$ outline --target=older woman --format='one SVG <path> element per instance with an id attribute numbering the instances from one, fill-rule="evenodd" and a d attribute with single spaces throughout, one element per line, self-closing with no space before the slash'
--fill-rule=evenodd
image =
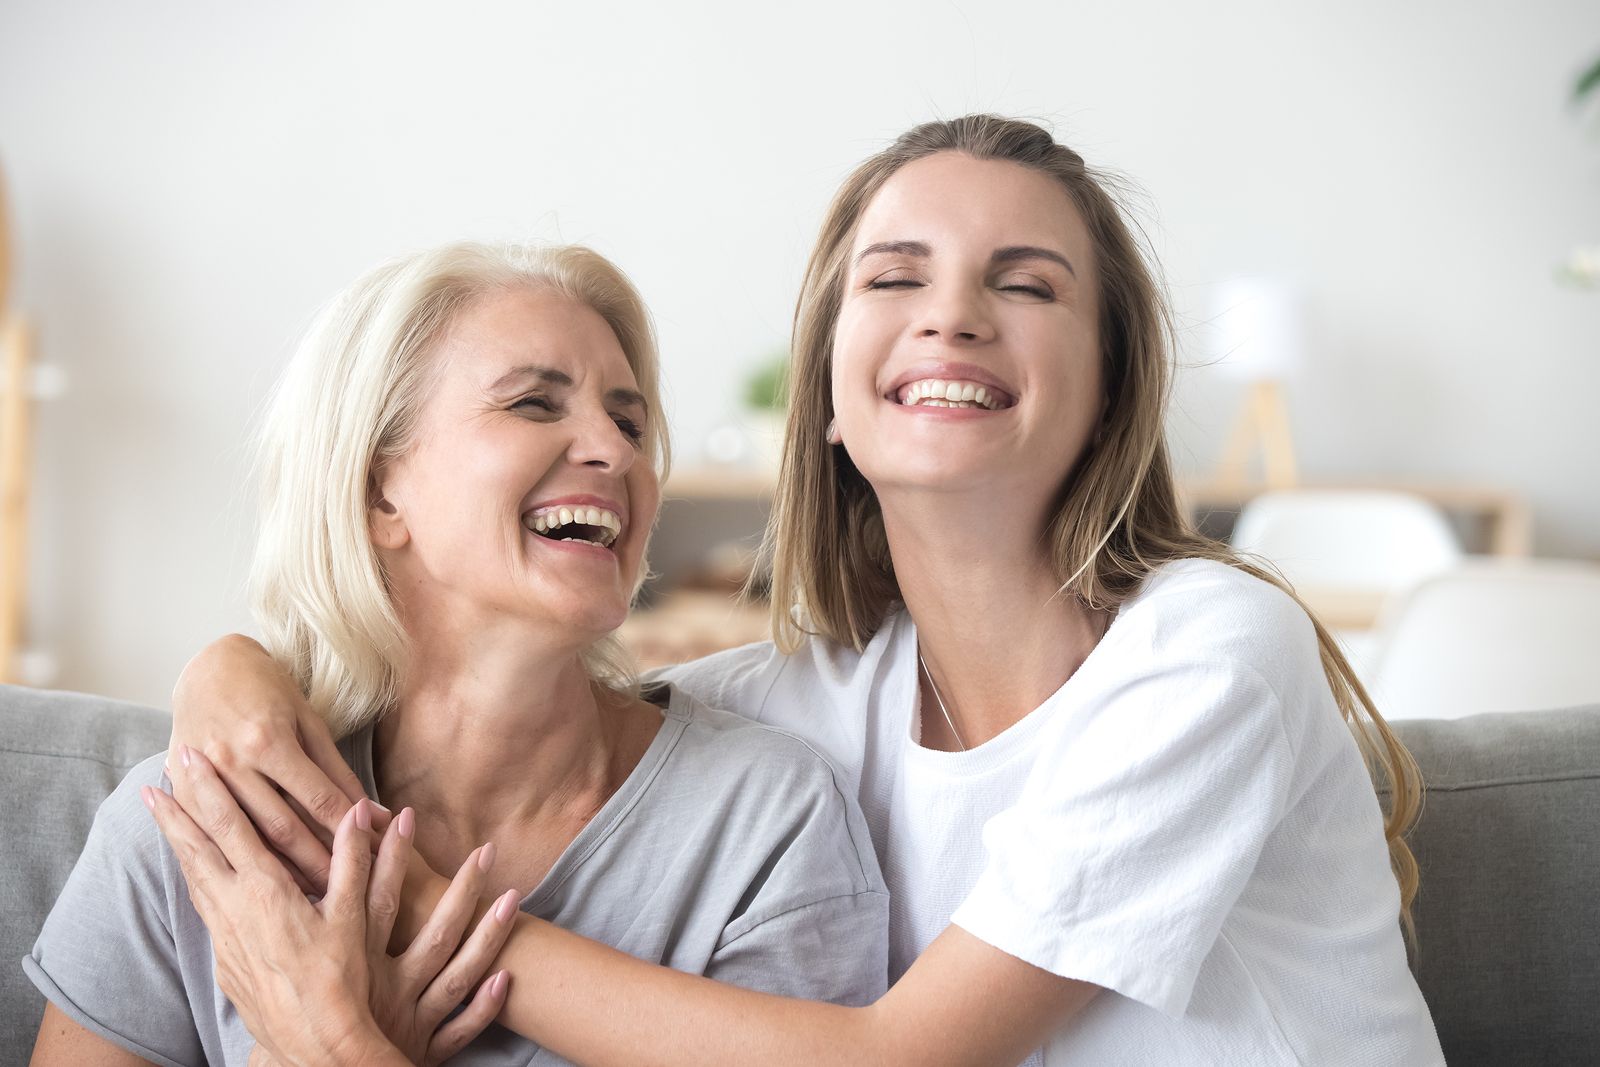
<path id="1" fill-rule="evenodd" d="M 886 984 L 886 897 L 861 815 L 827 763 L 808 745 L 659 684 L 640 693 L 612 664 L 607 637 L 623 620 L 639 582 L 666 458 L 652 331 L 636 291 L 610 263 L 583 248 L 526 249 L 455 245 L 392 263 L 363 278 L 325 312 L 297 354 L 274 401 L 264 440 L 265 511 L 254 576 L 264 642 L 334 733 L 367 794 L 401 814 L 389 824 L 366 892 L 373 814 L 363 801 L 341 826 L 324 902 L 308 905 L 248 831 L 229 836 L 211 819 L 212 848 L 160 790 L 162 758 L 138 766 L 102 809 L 84 853 L 25 964 L 51 1003 L 33 1063 L 244 1063 L 258 1038 L 284 1059 L 332 1060 L 357 1031 L 316 1026 L 317 977 L 336 974 L 415 1059 L 438 1060 L 483 1026 L 504 1001 L 507 979 L 495 974 L 460 1021 L 433 1029 L 484 973 L 518 908 L 645 960 L 774 992 L 851 1003 L 870 1002 Z M 454 890 L 430 897 L 431 920 L 403 927 L 398 958 L 384 951 L 408 849 L 420 858 L 411 874 L 460 869 Z M 228 953 L 255 921 L 268 931 L 246 955 L 292 944 L 324 951 L 325 970 L 254 976 Z M 548 1062 L 530 1040 L 493 1027 L 467 1047 L 470 1063 Z M 204 756 L 181 747 L 167 763 L 173 777 L 216 783 Z M 252 1036 L 272 995 L 298 1004 L 295 1025 Z M 448 964 L 479 894 L 487 901 L 479 930 Z M 144 806 L 165 814 L 179 854 L 163 843 Z M 378 916 L 363 928 L 346 920 L 371 903 Z"/>

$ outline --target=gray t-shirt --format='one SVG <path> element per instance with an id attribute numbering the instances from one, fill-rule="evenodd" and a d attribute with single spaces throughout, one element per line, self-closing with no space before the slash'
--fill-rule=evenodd
<path id="1" fill-rule="evenodd" d="M 521 904 L 523 911 L 651 962 L 772 993 L 850 1004 L 869 1003 L 886 989 L 888 898 L 861 812 L 831 765 L 803 740 L 708 707 L 672 688 L 662 727 L 634 771 Z M 141 785 L 164 785 L 161 755 L 136 766 L 99 810 L 84 850 L 23 966 L 43 994 L 82 1026 L 161 1065 L 244 1064 L 255 1041 L 214 981 L 210 937 L 190 901 L 177 860 L 138 795 Z M 454 1061 L 472 1065 L 553 1064 L 567 1061 L 494 1024 Z M 370 795 L 375 796 L 369 728 L 341 745 Z"/>

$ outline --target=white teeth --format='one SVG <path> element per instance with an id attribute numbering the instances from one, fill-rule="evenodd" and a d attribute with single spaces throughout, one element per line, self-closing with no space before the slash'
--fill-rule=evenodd
<path id="1" fill-rule="evenodd" d="M 582 541 L 609 546 L 621 535 L 621 517 L 607 509 L 591 507 L 562 507 L 554 508 L 524 517 L 524 526 L 536 534 L 544 534 L 564 526 L 578 524 L 599 528 L 602 532 L 599 538 L 594 541 L 578 537 L 564 537 L 555 539 L 565 541 Z"/>
<path id="2" fill-rule="evenodd" d="M 924 379 L 912 383 L 901 390 L 900 403 L 905 406 L 923 406 L 977 408 L 996 410 L 1002 406 L 1000 398 L 990 392 L 988 388 L 971 382 Z"/>

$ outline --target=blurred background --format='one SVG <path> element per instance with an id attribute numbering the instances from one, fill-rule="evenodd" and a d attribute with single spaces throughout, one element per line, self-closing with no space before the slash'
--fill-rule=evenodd
<path id="1" fill-rule="evenodd" d="M 254 525 L 246 443 L 268 390 L 316 307 L 377 260 L 454 238 L 588 242 L 631 273 L 657 316 L 678 462 L 653 557 L 659 575 L 627 636 L 649 663 L 762 636 L 761 611 L 731 606 L 726 593 L 746 575 L 771 481 L 775 393 L 802 266 L 828 198 L 851 167 L 913 123 L 980 110 L 1030 117 L 1135 187 L 1132 206 L 1163 266 L 1180 323 L 1182 364 L 1169 432 L 1197 521 L 1278 562 L 1372 672 L 1460 711 L 1436 680 L 1518 641 L 1544 649 L 1569 637 L 1560 664 L 1501 666 L 1501 679 L 1559 678 L 1553 691 L 1466 689 L 1490 704 L 1598 699 L 1591 652 L 1600 642 L 1600 250 L 1600 92 L 1584 93 L 1600 51 L 1600 6 L 1590 1 L 1350 3 L 812 3 L 774 11 L 733 3 L 583 5 L 493 0 L 246 5 L 9 0 L 0 8 L 0 167 L 5 177 L 7 302 L 0 647 L 6 679 L 163 705 L 186 658 L 216 634 L 252 628 L 242 589 Z M 1436 674 L 1411 682 L 1383 663 L 1403 651 Z"/>

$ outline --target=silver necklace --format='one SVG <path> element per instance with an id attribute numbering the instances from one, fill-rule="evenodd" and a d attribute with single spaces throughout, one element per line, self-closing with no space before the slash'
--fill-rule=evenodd
<path id="1" fill-rule="evenodd" d="M 956 727 L 937 686 L 924 660 L 919 647 L 917 654 L 919 664 L 930 685 L 940 710 L 961 752 L 967 751 L 967 747 L 961 737 Z"/>

